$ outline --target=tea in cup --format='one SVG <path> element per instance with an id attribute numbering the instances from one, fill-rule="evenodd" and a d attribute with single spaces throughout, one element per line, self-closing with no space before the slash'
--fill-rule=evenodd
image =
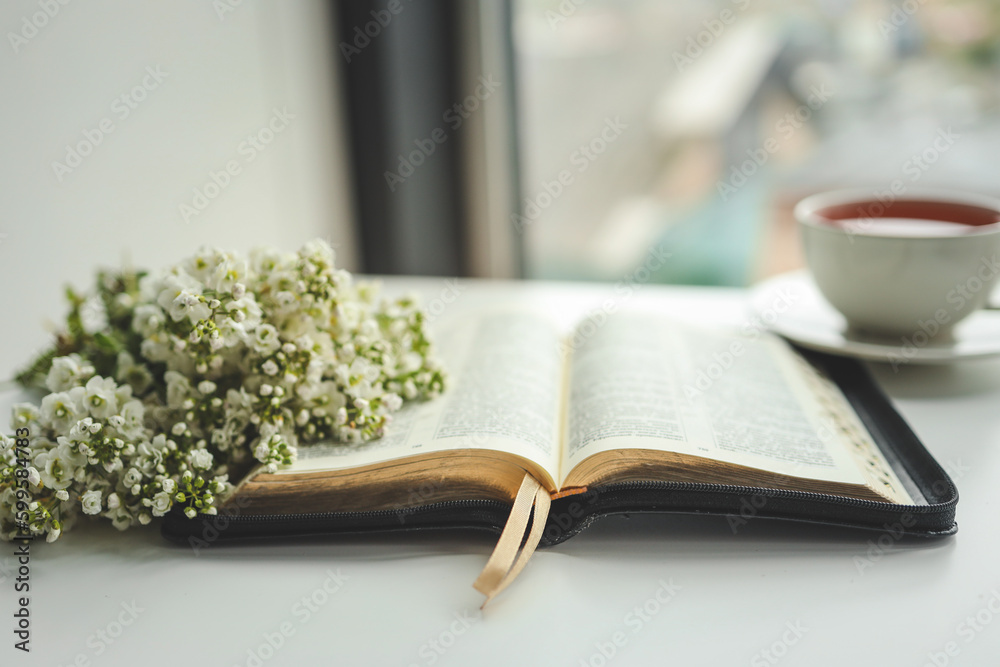
<path id="1" fill-rule="evenodd" d="M 921 190 L 874 196 L 871 190 L 845 190 L 814 195 L 799 202 L 794 212 L 800 228 L 807 264 L 821 293 L 847 320 L 853 330 L 885 336 L 912 336 L 921 330 L 929 337 L 946 335 L 954 325 L 986 304 L 1000 273 L 1000 200 L 985 196 L 944 191 Z"/>

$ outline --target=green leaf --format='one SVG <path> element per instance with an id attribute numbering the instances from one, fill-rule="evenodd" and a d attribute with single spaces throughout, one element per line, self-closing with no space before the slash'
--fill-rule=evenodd
<path id="1" fill-rule="evenodd" d="M 93 338 L 96 345 L 100 351 L 109 354 L 116 354 L 125 348 L 122 342 L 117 339 L 102 332 L 99 332 L 94 334 Z"/>

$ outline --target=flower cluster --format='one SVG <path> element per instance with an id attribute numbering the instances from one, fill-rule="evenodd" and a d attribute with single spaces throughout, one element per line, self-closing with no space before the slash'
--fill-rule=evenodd
<path id="1" fill-rule="evenodd" d="M 71 307 L 65 334 L 18 379 L 26 386 L 44 386 L 48 392 L 38 405 L 20 404 L 14 407 L 12 428 L 30 433 L 29 458 L 20 460 L 14 438 L 0 435 L 0 537 L 10 539 L 18 533 L 46 534 L 51 542 L 80 513 L 105 516 L 119 529 L 146 523 L 178 506 L 189 516 L 214 513 L 234 480 L 258 464 L 271 472 L 294 459 L 297 446 L 321 440 L 360 443 L 380 436 L 404 400 L 429 398 L 444 390 L 444 376 L 432 353 L 423 314 L 411 298 L 379 302 L 374 286 L 354 283 L 349 273 L 336 269 L 329 245 L 313 240 L 295 254 L 262 248 L 246 256 L 209 248 L 156 275 L 139 272 L 99 273 L 96 292 L 88 297 L 68 292 Z M 24 500 L 24 479 L 31 499 Z"/>

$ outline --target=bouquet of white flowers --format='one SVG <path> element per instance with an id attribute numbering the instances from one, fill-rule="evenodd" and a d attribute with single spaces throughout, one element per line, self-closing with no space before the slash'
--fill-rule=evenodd
<path id="1" fill-rule="evenodd" d="M 404 400 L 429 398 L 444 390 L 444 376 L 432 353 L 423 315 L 411 298 L 377 302 L 374 286 L 353 283 L 350 273 L 335 268 L 333 251 L 325 242 L 312 241 L 295 254 L 260 248 L 245 258 L 236 253 L 208 248 L 156 275 L 142 272 L 99 273 L 95 292 L 83 296 L 68 290 L 70 305 L 66 331 L 58 335 L 55 345 L 17 378 L 21 385 L 48 389 L 40 405 L 18 404 L 13 410 L 14 437 L 0 435 L 0 537 L 44 534 L 52 542 L 80 513 L 105 516 L 119 529 L 149 522 L 178 506 L 189 516 L 212 514 L 235 480 L 258 463 L 271 470 L 294 459 L 297 445 L 326 439 L 355 444 L 380 436 Z"/>

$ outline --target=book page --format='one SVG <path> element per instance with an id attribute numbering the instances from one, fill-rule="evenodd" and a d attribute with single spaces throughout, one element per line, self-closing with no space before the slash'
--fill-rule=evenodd
<path id="1" fill-rule="evenodd" d="M 505 311 L 482 314 L 439 335 L 436 340 L 438 353 L 450 377 L 450 385 L 443 395 L 431 401 L 406 405 L 396 414 L 383 438 L 359 445 L 322 444 L 301 446 L 297 462 L 277 473 L 296 473 L 357 467 L 429 452 L 465 449 L 491 449 L 520 456 L 536 463 L 550 476 L 548 484 L 554 488 L 559 458 L 559 431 L 563 362 L 558 331 L 543 315 L 521 311 Z"/>
<path id="2" fill-rule="evenodd" d="M 580 328 L 574 340 L 581 341 L 571 359 L 568 438 L 561 470 L 564 477 L 579 461 L 606 450 L 637 448 L 688 454 L 765 470 L 784 475 L 863 485 L 866 480 L 804 379 L 787 344 L 773 335 L 755 332 L 749 335 L 692 327 L 660 316 L 624 314 L 611 318 L 584 337 Z"/>

